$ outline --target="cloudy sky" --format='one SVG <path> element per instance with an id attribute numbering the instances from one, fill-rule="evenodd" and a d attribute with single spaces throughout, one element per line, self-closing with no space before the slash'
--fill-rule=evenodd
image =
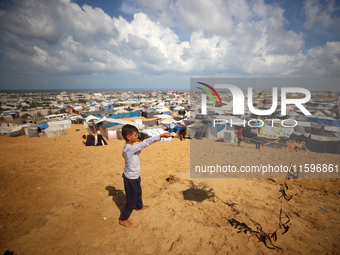
<path id="1" fill-rule="evenodd" d="M 340 1 L 307 0 L 303 1 L 277 0 L 270 1 L 255 0 L 78 0 L 1 0 L 0 5 L 0 89 L 160 89 L 164 90 L 181 89 L 189 89 L 190 77 L 314 77 L 340 78 Z"/>

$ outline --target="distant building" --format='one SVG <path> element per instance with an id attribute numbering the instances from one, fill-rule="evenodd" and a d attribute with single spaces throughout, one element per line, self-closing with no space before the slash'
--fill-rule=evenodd
<path id="1" fill-rule="evenodd" d="M 57 100 L 62 101 L 70 101 L 70 98 L 66 92 L 61 92 L 60 95 L 57 96 Z"/>

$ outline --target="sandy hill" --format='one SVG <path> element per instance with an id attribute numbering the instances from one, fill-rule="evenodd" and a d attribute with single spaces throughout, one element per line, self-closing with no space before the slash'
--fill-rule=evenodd
<path id="1" fill-rule="evenodd" d="M 81 136 L 85 133 L 81 125 L 72 125 L 72 129 L 67 129 L 67 135 L 57 138 L 0 137 L 1 165 L 0 193 L 1 197 L 0 254 L 4 254 L 6 250 L 18 254 L 201 254 L 337 254 L 340 250 L 339 183 L 338 179 L 292 179 L 287 182 L 288 187 L 287 196 L 293 195 L 290 201 L 282 199 L 282 208 L 290 219 L 288 233 L 282 234 L 284 228 L 277 231 L 277 241 L 272 243 L 281 248 L 271 250 L 258 240 L 255 233 L 238 229 L 245 225 L 255 231 L 262 227 L 263 233 L 273 233 L 278 226 L 281 205 L 280 188 L 284 183 L 284 179 L 190 179 L 190 141 L 175 139 L 169 142 L 159 142 L 145 149 L 140 156 L 142 169 L 141 173 L 144 204 L 149 205 L 152 209 L 140 212 L 134 211 L 130 219 L 136 226 L 130 230 L 118 224 L 118 219 L 125 202 L 122 174 L 124 163 L 121 153 L 124 141 L 108 141 L 108 146 L 96 147 L 84 147 Z M 257 152 L 253 145 L 243 143 L 241 149 L 232 144 L 227 144 L 230 154 L 226 153 L 225 158 L 232 158 L 233 164 L 242 164 L 242 160 Z M 313 162 L 319 158 L 340 165 L 339 155 L 326 154 L 298 151 L 295 158 L 303 158 L 304 162 Z M 279 161 L 284 149 L 278 153 L 277 149 L 265 147 L 260 150 L 264 158 Z M 245 224 L 235 229 L 228 220 Z M 266 246 L 273 247 L 268 240 Z"/>

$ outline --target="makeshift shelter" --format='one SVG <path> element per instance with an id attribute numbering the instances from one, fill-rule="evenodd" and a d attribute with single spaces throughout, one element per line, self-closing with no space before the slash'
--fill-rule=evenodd
<path id="1" fill-rule="evenodd" d="M 87 123 L 91 121 L 95 121 L 100 119 L 99 118 L 92 115 L 90 115 L 86 117 L 85 120 Z"/>
<path id="2" fill-rule="evenodd" d="M 186 125 L 191 125 L 195 123 L 195 120 L 191 118 L 187 118 L 189 119 L 183 119 L 183 123 Z"/>
<path id="3" fill-rule="evenodd" d="M 217 129 L 216 127 L 203 125 L 198 131 L 194 132 L 194 133 L 193 137 L 197 139 L 207 138 L 216 139 L 217 137 Z"/>
<path id="4" fill-rule="evenodd" d="M 130 112 L 130 116 L 128 117 L 140 117 L 141 115 L 141 110 L 133 110 L 131 111 Z"/>
<path id="5" fill-rule="evenodd" d="M 224 134 L 224 142 L 233 143 L 235 143 L 235 132 L 230 130 L 226 130 L 222 133 Z"/>
<path id="6" fill-rule="evenodd" d="M 268 125 L 266 126 L 262 126 L 258 131 L 258 136 L 272 139 L 279 139 L 282 137 L 289 137 L 292 133 L 294 130 L 293 128 L 277 127 L 273 127 Z"/>
<path id="7" fill-rule="evenodd" d="M 25 136 L 32 137 L 36 137 L 40 136 L 38 134 L 38 130 L 36 126 L 32 125 L 28 126 L 23 127 L 23 129 Z"/>
<path id="8" fill-rule="evenodd" d="M 308 118 L 308 120 L 313 122 L 316 123 L 324 125 L 326 125 L 340 127 L 340 120 L 336 120 L 332 118 Z"/>
<path id="9" fill-rule="evenodd" d="M 147 121 L 142 121 L 143 125 L 148 126 L 153 126 L 158 124 L 158 121 L 156 120 L 151 120 Z"/>
<path id="10" fill-rule="evenodd" d="M 21 129 L 19 130 L 14 130 L 9 133 L 10 138 L 11 137 L 16 137 L 24 135 L 22 134 L 22 130 Z"/>
<path id="11" fill-rule="evenodd" d="M 9 136 L 12 137 L 16 137 L 20 136 L 25 135 L 25 133 L 23 129 L 25 127 L 31 126 L 29 125 L 20 125 L 18 126 L 11 130 L 13 131 L 9 132 Z"/>
<path id="12" fill-rule="evenodd" d="M 160 113 L 163 114 L 172 116 L 172 115 L 171 111 L 167 108 L 165 107 L 161 107 L 163 108 L 156 108 L 155 110 Z"/>
<path id="13" fill-rule="evenodd" d="M 38 130 L 37 128 L 29 128 L 24 131 L 28 130 L 27 131 L 27 135 L 29 138 L 34 137 L 39 137 Z"/>
<path id="14" fill-rule="evenodd" d="M 99 129 L 103 137 L 107 138 L 108 140 L 119 139 L 119 140 L 123 139 L 121 132 L 122 128 L 124 125 L 117 123 L 106 123 L 108 124 L 101 125 Z"/>
<path id="15" fill-rule="evenodd" d="M 340 154 L 340 137 L 332 136 L 330 135 L 335 135 L 331 133 L 327 134 L 330 136 L 325 136 L 312 134 L 308 133 L 301 133 L 294 131 L 290 137 L 291 140 L 294 140 L 300 142 L 304 141 L 305 142 L 308 149 L 309 150 L 313 152 L 322 153 L 329 153 Z"/>
<path id="16" fill-rule="evenodd" d="M 43 130 L 42 133 L 44 138 L 57 137 L 64 135 L 66 135 L 66 131 L 61 127 L 60 126 L 50 125 L 47 129 Z"/>
<path id="17" fill-rule="evenodd" d="M 173 118 L 167 118 L 162 120 L 159 122 L 162 124 L 168 125 L 175 121 Z"/>
<path id="18" fill-rule="evenodd" d="M 129 118 L 130 116 L 130 112 L 125 110 L 118 110 L 118 111 L 114 113 L 117 115 L 113 116 L 113 117 L 117 119 L 125 118 Z"/>
<path id="19" fill-rule="evenodd" d="M 307 141 L 307 147 L 310 151 L 324 153 L 329 153 L 340 154 L 340 138 L 338 137 L 328 137 L 315 135 L 311 135 Z"/>
<path id="20" fill-rule="evenodd" d="M 48 126 L 53 125 L 58 126 L 64 129 L 72 128 L 71 127 L 71 120 L 59 120 L 61 121 L 56 121 L 46 122 L 50 125 Z"/>
<path id="21" fill-rule="evenodd" d="M 12 130 L 12 128 L 5 126 L 0 126 L 0 134 L 5 135 L 5 134 L 9 134 Z"/>
<path id="22" fill-rule="evenodd" d="M 188 125 L 187 125 L 185 130 L 185 134 L 184 138 L 186 138 L 190 139 L 191 138 L 190 133 L 191 135 L 191 127 Z"/>
<path id="23" fill-rule="evenodd" d="M 75 111 L 79 112 L 83 110 L 83 107 L 81 106 L 75 106 L 74 109 Z"/>
<path id="24" fill-rule="evenodd" d="M 43 130 L 49 127 L 49 125 L 46 121 L 44 124 L 38 125 L 36 126 L 42 129 Z"/>
<path id="25" fill-rule="evenodd" d="M 197 122 L 191 125 L 190 126 L 190 137 L 195 138 L 196 138 L 195 136 L 198 131 L 200 131 L 200 130 L 203 125 L 204 124 L 200 123 Z"/>
<path id="26" fill-rule="evenodd" d="M 161 119 L 163 119 L 171 118 L 171 116 L 163 114 L 159 115 L 154 116 Z"/>
<path id="27" fill-rule="evenodd" d="M 135 123 L 135 125 L 136 125 L 138 129 L 140 129 L 144 128 L 144 125 L 142 119 L 136 119 L 131 122 Z"/>
<path id="28" fill-rule="evenodd" d="M 148 118 L 153 118 L 157 116 L 155 115 L 159 115 L 159 112 L 151 109 L 146 109 L 148 110 L 145 110 L 142 114 L 143 117 Z"/>

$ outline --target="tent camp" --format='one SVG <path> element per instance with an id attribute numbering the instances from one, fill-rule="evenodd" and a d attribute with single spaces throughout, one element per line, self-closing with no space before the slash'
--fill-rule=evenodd
<path id="1" fill-rule="evenodd" d="M 50 125 L 48 128 L 42 131 L 43 137 L 46 138 L 56 137 L 59 136 L 66 135 L 66 131 L 61 127 L 60 126 Z"/>

